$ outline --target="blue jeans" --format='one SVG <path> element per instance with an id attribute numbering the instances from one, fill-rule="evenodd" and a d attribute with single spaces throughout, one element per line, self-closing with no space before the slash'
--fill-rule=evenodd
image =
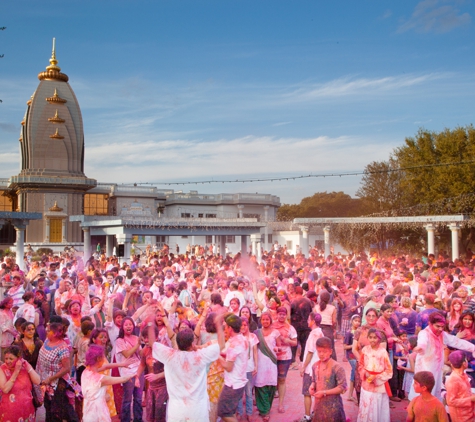
<path id="1" fill-rule="evenodd" d="M 246 409 L 246 413 L 249 417 L 250 416 L 252 415 L 253 403 L 253 399 L 252 390 L 253 386 L 252 377 L 252 372 L 247 372 L 246 375 L 247 375 L 248 383 L 246 384 L 244 392 L 245 392 Z M 243 413 L 243 402 L 244 401 L 240 400 L 237 409 L 237 413 L 238 413 L 242 415 Z"/>
<path id="2" fill-rule="evenodd" d="M 140 378 L 140 388 L 135 387 L 135 377 L 123 384 L 123 399 L 122 406 L 120 414 L 120 422 L 131 422 L 131 404 L 133 399 L 133 422 L 141 422 L 143 419 L 142 396 L 144 385 L 144 378 L 143 374 Z"/>

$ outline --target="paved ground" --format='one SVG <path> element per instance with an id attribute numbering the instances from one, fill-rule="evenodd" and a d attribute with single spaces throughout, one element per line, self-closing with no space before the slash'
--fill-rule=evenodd
<path id="1" fill-rule="evenodd" d="M 303 397 L 301 393 L 301 387 L 302 379 L 299 374 L 299 371 L 289 371 L 287 382 L 287 388 L 285 410 L 284 414 L 278 413 L 278 399 L 275 400 L 271 412 L 270 422 L 292 422 L 300 419 L 303 415 Z M 395 403 L 395 408 L 391 410 L 391 422 L 405 422 L 407 414 L 406 409 L 409 402 L 405 400 L 399 403 Z M 346 394 L 343 399 L 345 408 L 346 417 L 348 422 L 357 422 L 358 406 L 352 402 L 346 401 Z M 347 380 L 349 383 L 349 375 L 351 371 L 350 365 L 346 362 L 342 362 L 343 358 L 342 341 L 340 340 L 336 342 L 338 361 L 343 363 L 347 374 Z M 37 422 L 43 422 L 45 419 L 44 410 L 42 407 L 37 413 Z M 262 420 L 258 415 L 257 410 L 254 406 L 254 415 L 250 418 L 251 422 L 259 422 Z M 115 417 L 112 421 L 118 422 L 119 418 Z"/>

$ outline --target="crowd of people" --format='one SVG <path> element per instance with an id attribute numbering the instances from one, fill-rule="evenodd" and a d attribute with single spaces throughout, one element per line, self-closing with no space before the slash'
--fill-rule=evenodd
<path id="1" fill-rule="evenodd" d="M 132 257 L 130 264 L 103 255 L 99 249 L 89 258 L 71 251 L 57 256 L 51 254 L 25 260 L 28 267 L 22 272 L 13 258 L 5 257 L 0 270 L 2 299 L 0 303 L 0 421 L 34 421 L 36 409 L 44 405 L 47 421 L 109 421 L 117 415 L 121 422 L 250 420 L 256 410 L 263 422 L 269 421 L 274 398 L 279 413 L 286 413 L 286 381 L 289 370 L 300 371 L 302 386 L 302 421 L 346 422 L 344 399 L 358 405 L 358 422 L 389 422 L 393 403 L 408 400 L 407 421 L 453 421 L 474 421 L 475 404 L 475 376 L 475 284 L 472 253 L 452 262 L 445 254 L 416 256 L 400 255 L 386 256 L 358 254 L 325 256 L 314 247 L 307 255 L 293 255 L 275 243 L 269 252 L 263 251 L 261 263 L 251 254 L 221 255 L 211 247 L 192 247 L 181 254 L 149 247 L 143 257 Z M 341 340 L 350 371 L 337 358 L 335 344 Z"/>

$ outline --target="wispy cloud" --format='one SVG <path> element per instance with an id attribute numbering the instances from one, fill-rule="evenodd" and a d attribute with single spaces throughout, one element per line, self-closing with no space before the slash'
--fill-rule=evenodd
<path id="1" fill-rule="evenodd" d="M 394 13 L 390 10 L 389 9 L 385 10 L 385 11 L 380 18 L 381 19 L 386 19 L 392 16 L 393 14 Z"/>
<path id="2" fill-rule="evenodd" d="M 458 27 L 466 25 L 471 22 L 471 17 L 469 13 L 460 11 L 453 3 L 456 3 L 452 0 L 424 0 L 417 4 L 411 17 L 398 28 L 398 32 L 405 32 L 410 30 L 414 30 L 420 32 L 425 32 L 446 33 Z"/>
<path id="3" fill-rule="evenodd" d="M 288 121 L 286 122 L 279 122 L 272 125 L 273 127 L 277 127 L 287 125 L 292 123 L 294 122 Z"/>
<path id="4" fill-rule="evenodd" d="M 378 78 L 360 78 L 356 79 L 348 77 L 333 80 L 326 83 L 313 85 L 309 84 L 298 88 L 287 94 L 282 95 L 284 99 L 290 101 L 309 101 L 321 98 L 327 98 L 360 95 L 366 96 L 378 94 L 387 94 L 391 92 L 399 94 L 401 89 L 409 88 L 432 81 L 448 77 L 449 73 L 432 73 L 423 75 L 407 75 L 393 76 Z"/>

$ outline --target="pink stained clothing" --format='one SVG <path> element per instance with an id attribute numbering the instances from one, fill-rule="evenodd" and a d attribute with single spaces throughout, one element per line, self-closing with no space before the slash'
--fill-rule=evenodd
<path id="1" fill-rule="evenodd" d="M 375 350 L 369 345 L 363 348 L 361 352 L 358 368 L 362 381 L 362 388 L 369 392 L 386 393 L 385 382 L 392 378 L 392 366 L 389 360 L 389 356 L 385 348 L 381 346 Z M 375 380 L 371 383 L 367 381 L 366 371 L 377 373 L 379 374 L 370 376 Z"/>
<path id="2" fill-rule="evenodd" d="M 433 395 L 430 400 L 426 401 L 420 396 L 415 397 L 417 398 L 412 399 L 407 408 L 408 417 L 412 417 L 414 422 L 448 422 L 448 417 L 443 404 L 435 397 Z"/>
<path id="3" fill-rule="evenodd" d="M 115 346 L 115 352 L 116 362 L 120 363 L 124 362 L 127 358 L 123 355 L 123 351 L 132 349 L 135 345 L 139 338 L 135 336 L 131 338 L 117 338 Z M 135 353 L 128 358 L 133 359 L 132 363 L 127 367 L 119 367 L 119 372 L 122 377 L 135 374 L 137 371 L 140 364 L 140 358 L 139 349 Z"/>
<path id="4" fill-rule="evenodd" d="M 259 342 L 258 338 L 257 337 L 254 333 L 249 333 L 247 337 L 248 343 L 248 360 L 246 372 L 253 372 L 255 369 L 255 363 L 253 353 L 253 349 Z"/>
<path id="5" fill-rule="evenodd" d="M 475 350 L 475 346 L 469 342 L 444 332 L 439 336 L 433 333 L 430 326 L 429 326 L 418 333 L 417 346 L 423 350 L 416 356 L 414 372 L 425 371 L 429 371 L 433 373 L 435 378 L 435 385 L 431 394 L 441 400 L 442 377 L 444 362 L 444 345 L 461 350 L 473 353 Z M 411 400 L 417 396 L 412 385 L 408 398 Z"/>
<path id="6" fill-rule="evenodd" d="M 303 361 L 304 363 L 309 352 L 313 353 L 310 361 L 305 370 L 305 373 L 312 377 L 312 368 L 315 363 L 319 360 L 318 354 L 316 350 L 316 342 L 318 338 L 325 337 L 320 327 L 317 327 L 311 331 L 307 340 L 304 352 Z"/>
<path id="7" fill-rule="evenodd" d="M 272 362 L 271 359 L 266 356 L 258 349 L 258 370 L 256 375 L 255 384 L 253 384 L 257 387 L 272 386 L 277 386 L 277 365 Z M 273 351 L 276 347 L 276 340 L 280 337 L 280 333 L 276 330 L 272 330 L 268 336 L 263 336 L 266 342 L 269 349 Z"/>
<path id="8" fill-rule="evenodd" d="M 25 319 L 27 322 L 31 322 L 34 323 L 35 319 L 35 309 L 33 305 L 28 303 L 25 303 L 19 307 L 16 312 L 14 317 L 13 324 L 15 323 L 17 319 L 21 317 Z"/>
<path id="9" fill-rule="evenodd" d="M 197 351 L 184 351 L 176 350 L 155 342 L 153 345 L 153 357 L 164 364 L 167 388 L 169 395 L 167 422 L 179 422 L 188 420 L 205 421 L 209 420 L 209 402 L 207 390 L 207 382 L 206 369 L 208 365 L 218 359 L 220 353 L 219 344 L 213 344 Z"/>
<path id="10" fill-rule="evenodd" d="M 393 349 L 394 342 L 393 338 L 395 337 L 394 331 L 392 329 L 390 325 L 389 320 L 387 320 L 382 316 L 380 317 L 379 317 L 376 324 L 379 329 L 383 331 L 386 336 L 388 343 L 389 350 Z"/>
<path id="11" fill-rule="evenodd" d="M 472 395 L 470 383 L 467 374 L 459 374 L 453 371 L 446 379 L 445 383 L 446 391 L 447 391 L 446 398 L 447 404 L 449 408 L 449 412 L 452 422 L 472 422 L 475 418 L 475 404 L 471 399 Z"/>
<path id="12" fill-rule="evenodd" d="M 14 335 L 5 330 L 15 330 L 13 323 L 13 314 L 10 310 L 4 309 L 0 309 L 0 347 L 9 347 L 15 339 Z"/>
<path id="13" fill-rule="evenodd" d="M 224 371 L 224 379 L 225 385 L 234 389 L 238 389 L 244 387 L 248 381 L 246 373 L 247 373 L 247 368 L 249 349 L 249 345 L 247 339 L 241 334 L 231 337 L 226 343 L 226 347 L 225 351 L 226 355 L 226 361 L 234 362 L 233 369 L 230 371 Z"/>
<path id="14" fill-rule="evenodd" d="M 33 405 L 32 390 L 32 384 L 28 372 L 23 368 L 22 368 L 9 393 L 5 394 L 0 391 L 0 421 L 23 422 L 31 422 L 35 421 L 35 409 Z M 13 373 L 4 363 L 0 368 L 4 372 L 7 381 L 12 377 Z"/>
<path id="15" fill-rule="evenodd" d="M 106 386 L 101 386 L 101 382 L 105 375 L 94 372 L 86 368 L 83 372 L 81 378 L 81 387 L 84 398 L 83 409 L 83 422 L 110 422 L 111 418 L 106 399 Z"/>
<path id="16" fill-rule="evenodd" d="M 295 339 L 297 338 L 297 333 L 294 327 L 287 323 L 281 325 L 277 322 L 272 325 L 280 334 L 282 338 L 286 338 Z M 286 345 L 279 346 L 279 350 L 276 354 L 278 360 L 287 360 L 292 359 L 292 351 L 291 347 Z"/>

